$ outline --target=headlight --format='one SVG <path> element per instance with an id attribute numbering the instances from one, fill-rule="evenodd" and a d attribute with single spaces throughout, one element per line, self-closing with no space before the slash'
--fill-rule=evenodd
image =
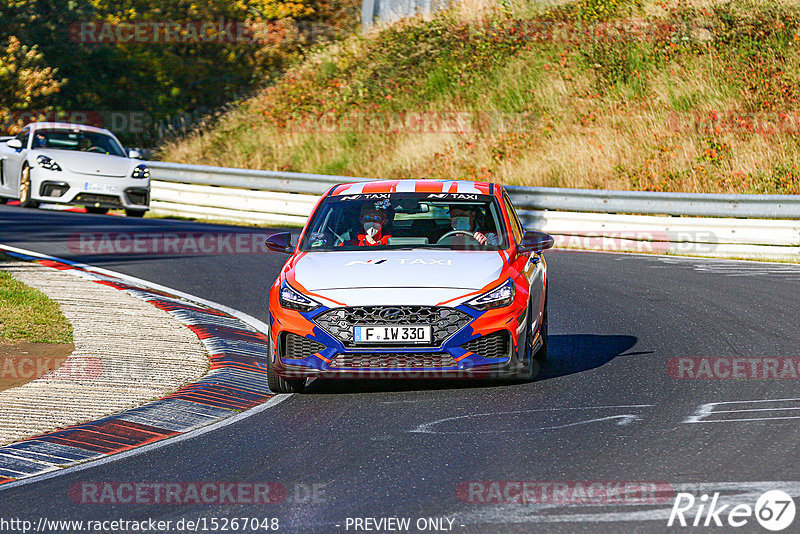
<path id="1" fill-rule="evenodd" d="M 134 168 L 131 177 L 137 179 L 145 179 L 150 177 L 150 173 L 149 169 L 146 165 L 142 164 Z"/>
<path id="2" fill-rule="evenodd" d="M 468 301 L 465 304 L 477 310 L 483 311 L 484 310 L 506 306 L 513 302 L 515 295 L 515 285 L 513 279 L 508 279 L 505 283 L 498 287 Z"/>
<path id="3" fill-rule="evenodd" d="M 62 171 L 61 167 L 52 159 L 44 155 L 39 155 L 36 160 L 37 166 L 41 167 L 48 170 L 55 171 Z"/>
<path id="4" fill-rule="evenodd" d="M 303 312 L 312 311 L 321 305 L 319 303 L 303 295 L 291 287 L 285 280 L 282 284 L 280 289 L 279 300 L 282 307 Z"/>

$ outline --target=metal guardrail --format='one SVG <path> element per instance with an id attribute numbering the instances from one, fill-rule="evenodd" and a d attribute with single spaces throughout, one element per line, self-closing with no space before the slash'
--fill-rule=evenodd
<path id="1" fill-rule="evenodd" d="M 735 195 L 570 189 L 535 187 L 506 186 L 515 207 L 524 210 L 551 210 L 581 212 L 713 217 L 727 217 L 767 219 L 800 219 L 800 195 Z M 348 182 L 369 181 L 370 178 L 241 169 L 160 162 L 148 162 L 152 178 L 159 181 L 292 193 L 320 195 L 333 185 Z"/>
<path id="2" fill-rule="evenodd" d="M 681 216 L 755 218 L 762 219 L 800 219 L 800 195 L 739 195 L 684 193 L 667 193 L 632 191 L 593 190 L 506 186 L 516 208 L 535 210 L 558 210 L 603 213 L 621 213 L 654 214 Z"/>
<path id="3" fill-rule="evenodd" d="M 800 258 L 800 198 L 793 196 L 728 195 L 607 191 L 512 186 L 507 188 L 526 227 L 539 229 L 553 234 L 560 249 L 647 252 L 725 258 L 754 258 L 798 262 Z M 302 226 L 322 193 L 335 184 L 370 180 L 366 178 L 251 170 L 157 162 L 148 162 L 151 169 L 151 209 L 156 213 L 215 220 L 223 220 L 284 226 Z"/>
<path id="4" fill-rule="evenodd" d="M 159 181 L 249 189 L 278 192 L 320 195 L 326 192 L 331 186 L 341 183 L 364 181 L 368 181 L 372 179 L 354 177 L 242 169 L 148 161 L 147 165 L 151 170 L 151 179 Z"/>

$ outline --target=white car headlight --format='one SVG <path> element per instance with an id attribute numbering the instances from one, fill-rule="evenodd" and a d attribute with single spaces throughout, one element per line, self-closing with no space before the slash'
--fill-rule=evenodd
<path id="1" fill-rule="evenodd" d="M 303 295 L 290 286 L 285 280 L 280 287 L 279 300 L 282 307 L 303 312 L 312 311 L 321 305 L 319 303 Z"/>
<path id="2" fill-rule="evenodd" d="M 37 166 L 48 170 L 55 171 L 62 171 L 62 168 L 52 159 L 47 156 L 43 155 L 39 155 L 36 159 Z"/>
<path id="3" fill-rule="evenodd" d="M 150 177 L 150 172 L 148 166 L 141 164 L 136 167 L 133 170 L 131 177 L 137 179 L 144 179 Z"/>
<path id="4" fill-rule="evenodd" d="M 515 295 L 515 285 L 513 279 L 509 279 L 498 287 L 480 295 L 466 302 L 465 304 L 477 310 L 482 311 L 494 308 L 503 307 L 509 305 L 513 302 Z"/>

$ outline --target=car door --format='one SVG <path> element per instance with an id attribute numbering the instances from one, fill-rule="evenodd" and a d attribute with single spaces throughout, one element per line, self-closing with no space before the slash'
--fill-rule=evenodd
<path id="1" fill-rule="evenodd" d="M 10 196 L 19 197 L 19 183 L 22 166 L 28 151 L 28 143 L 31 129 L 26 127 L 14 138 L 21 141 L 23 145 L 23 149 L 14 149 L 9 147 L 5 142 L 0 150 L 0 165 L 2 168 L 2 185 L 4 192 L 8 192 Z"/>

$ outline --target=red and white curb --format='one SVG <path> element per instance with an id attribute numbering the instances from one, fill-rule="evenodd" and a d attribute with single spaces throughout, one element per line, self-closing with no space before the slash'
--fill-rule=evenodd
<path id="1" fill-rule="evenodd" d="M 56 471 L 72 465 L 113 455 L 188 433 L 238 415 L 243 411 L 263 404 L 274 396 L 268 389 L 266 375 L 266 358 L 268 342 L 266 325 L 248 316 L 178 292 L 168 290 L 119 274 L 6 246 L 0 246 L 5 252 L 28 259 L 36 259 L 43 265 L 75 274 L 128 293 L 168 312 L 194 332 L 207 348 L 211 362 L 210 371 L 200 379 L 186 385 L 167 397 L 88 423 L 80 424 L 0 447 L 0 487 L 14 485 L 18 481 Z"/>

